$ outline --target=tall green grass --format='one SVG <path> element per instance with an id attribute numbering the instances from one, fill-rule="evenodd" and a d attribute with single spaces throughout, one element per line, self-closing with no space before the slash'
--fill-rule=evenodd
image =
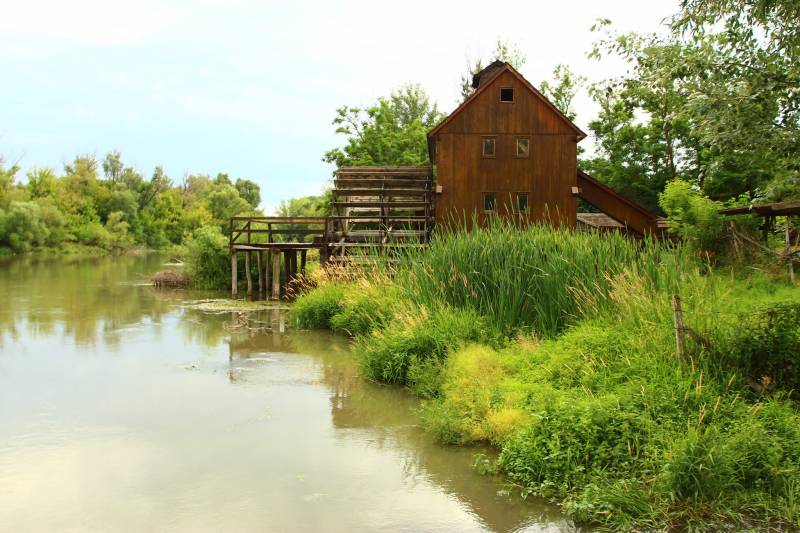
<path id="1" fill-rule="evenodd" d="M 431 309 L 442 304 L 461 309 L 469 309 L 491 318 L 496 326 L 507 333 L 522 329 L 531 330 L 539 335 L 554 336 L 579 318 L 574 289 L 587 288 L 600 295 L 608 294 L 610 279 L 625 269 L 634 268 L 654 283 L 664 284 L 672 281 L 671 270 L 663 266 L 674 261 L 679 251 L 665 249 L 664 245 L 651 241 L 635 241 L 618 233 L 581 232 L 558 230 L 546 225 L 533 225 L 523 230 L 499 220 L 468 232 L 464 228 L 444 229 L 436 235 L 429 247 L 407 255 L 403 264 L 397 271 L 396 282 L 405 292 L 407 298 Z M 602 304 L 603 299 L 596 299 L 596 305 Z"/>

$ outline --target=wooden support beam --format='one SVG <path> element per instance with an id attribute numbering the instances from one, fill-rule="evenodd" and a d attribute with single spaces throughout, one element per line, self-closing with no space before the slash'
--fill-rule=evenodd
<path id="1" fill-rule="evenodd" d="M 232 296 L 236 296 L 238 292 L 238 253 L 234 250 L 231 254 L 231 292 Z"/>
<path id="2" fill-rule="evenodd" d="M 297 252 L 293 250 L 290 254 L 291 281 L 294 281 L 297 276 Z M 287 288 L 289 285 L 287 281 Z"/>
<path id="3" fill-rule="evenodd" d="M 270 277 L 271 255 L 271 251 L 267 249 L 265 252 L 264 270 L 265 288 L 266 297 L 269 298 L 270 286 L 269 288 L 271 278 Z"/>
<path id="4" fill-rule="evenodd" d="M 289 287 L 290 282 L 291 278 L 291 269 L 290 250 L 284 250 L 284 259 L 285 281 L 285 286 L 284 284 L 285 289 Z M 285 295 L 285 290 L 284 293 Z"/>
<path id="5" fill-rule="evenodd" d="M 276 300 L 280 300 L 280 260 L 281 256 L 280 251 L 272 251 L 272 299 Z"/>
<path id="6" fill-rule="evenodd" d="M 300 272 L 305 278 L 306 271 L 307 250 L 301 250 L 300 253 Z"/>
<path id="7" fill-rule="evenodd" d="M 258 290 L 260 295 L 264 291 L 263 276 L 263 250 L 260 250 L 256 252 L 257 254 L 257 259 L 258 281 Z"/>
<path id="8" fill-rule="evenodd" d="M 251 269 L 251 251 L 245 251 L 245 270 L 247 285 L 247 295 L 252 297 L 253 289 L 253 283 Z"/>

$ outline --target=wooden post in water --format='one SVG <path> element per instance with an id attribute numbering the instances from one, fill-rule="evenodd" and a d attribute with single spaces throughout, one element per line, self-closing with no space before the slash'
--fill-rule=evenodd
<path id="1" fill-rule="evenodd" d="M 290 257 L 291 276 L 291 280 L 294 281 L 297 276 L 297 251 L 292 249 Z M 288 288 L 288 281 L 287 286 Z"/>
<path id="2" fill-rule="evenodd" d="M 245 266 L 247 286 L 247 295 L 248 297 L 252 296 L 253 289 L 253 285 L 251 269 L 251 251 L 247 250 L 245 253 Z"/>
<path id="3" fill-rule="evenodd" d="M 288 288 L 291 277 L 291 267 L 290 254 L 289 250 L 283 250 L 284 258 L 285 280 L 285 288 Z"/>
<path id="4" fill-rule="evenodd" d="M 272 299 L 276 300 L 280 300 L 280 250 L 272 250 Z"/>
<path id="5" fill-rule="evenodd" d="M 270 252 L 268 247 L 264 252 L 264 278 L 265 282 L 264 291 L 265 291 L 264 295 L 268 301 L 269 299 L 269 286 L 271 278 L 269 276 L 269 267 L 272 260 L 272 256 Z"/>
<path id="6" fill-rule="evenodd" d="M 263 277 L 263 250 L 257 250 L 257 259 L 258 281 L 258 287 L 259 297 L 264 292 Z"/>
<path id="7" fill-rule="evenodd" d="M 238 291 L 238 253 L 235 249 L 231 251 L 231 290 L 232 296 L 236 296 Z"/>

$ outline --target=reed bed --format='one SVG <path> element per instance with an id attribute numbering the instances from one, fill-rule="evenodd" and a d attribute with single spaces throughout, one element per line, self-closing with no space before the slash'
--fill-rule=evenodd
<path id="1" fill-rule="evenodd" d="M 576 292 L 595 292 L 594 306 L 604 306 L 613 278 L 626 269 L 634 269 L 650 282 L 659 286 L 675 285 L 674 269 L 664 268 L 668 264 L 686 260 L 679 249 L 666 249 L 662 244 L 649 240 L 635 241 L 618 233 L 578 232 L 556 230 L 549 226 L 533 225 L 523 230 L 502 221 L 496 221 L 483 228 L 467 231 L 463 228 L 449 229 L 439 233 L 427 249 L 405 255 L 403 264 L 397 269 L 396 282 L 404 291 L 407 298 L 431 309 L 442 305 L 471 310 L 491 318 L 501 331 L 508 334 L 522 330 L 549 337 L 558 334 L 569 324 L 578 321 L 583 310 L 577 307 Z"/>

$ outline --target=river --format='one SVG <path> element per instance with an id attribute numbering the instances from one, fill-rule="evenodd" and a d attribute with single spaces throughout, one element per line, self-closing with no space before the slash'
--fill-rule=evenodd
<path id="1" fill-rule="evenodd" d="M 553 507 L 538 501 L 524 501 L 498 477 L 480 475 L 472 466 L 477 449 L 438 446 L 418 426 L 414 411 L 418 401 L 402 390 L 361 380 L 347 339 L 320 332 L 281 330 L 279 318 L 271 311 L 259 312 L 246 323 L 235 313 L 212 313 L 192 307 L 191 301 L 224 295 L 153 289 L 145 283 L 153 272 L 164 268 L 165 256 L 149 254 L 138 256 L 82 258 L 13 258 L 0 261 L 0 520 L 0 531 L 193 531 L 569 531 L 575 528 Z"/>

